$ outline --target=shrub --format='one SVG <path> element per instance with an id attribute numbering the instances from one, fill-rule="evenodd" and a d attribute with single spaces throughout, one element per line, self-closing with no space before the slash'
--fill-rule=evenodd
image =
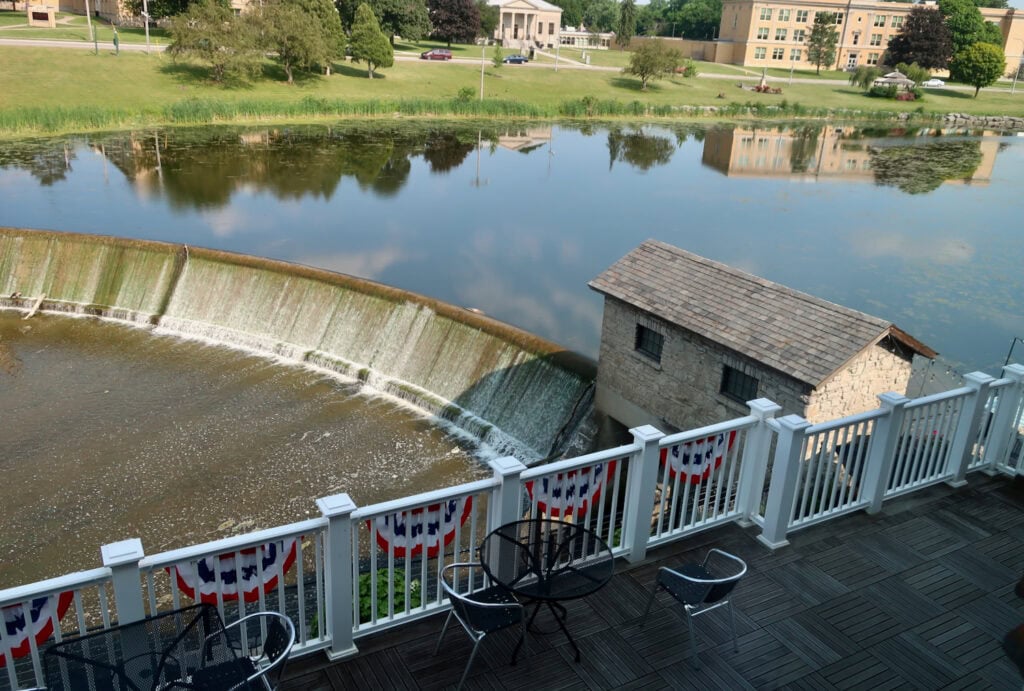
<path id="1" fill-rule="evenodd" d="M 364 573 L 359 576 L 359 602 L 360 622 L 366 622 L 372 618 L 371 573 Z M 388 568 L 377 570 L 377 590 L 376 599 L 378 616 L 386 615 L 388 611 Z M 393 574 L 394 608 L 396 612 L 406 608 L 404 583 L 405 583 L 405 570 L 395 568 Z M 409 591 L 409 609 L 421 606 L 421 585 L 419 579 L 411 579 Z"/>
<path id="2" fill-rule="evenodd" d="M 868 96 L 879 98 L 895 99 L 899 89 L 894 85 L 881 85 L 879 86 L 872 86 L 867 93 Z"/>

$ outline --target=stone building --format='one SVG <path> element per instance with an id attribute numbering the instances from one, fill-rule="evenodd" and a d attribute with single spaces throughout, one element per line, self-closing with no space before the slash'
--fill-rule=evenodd
<path id="1" fill-rule="evenodd" d="M 748 414 L 747 400 L 767 397 L 782 406 L 783 414 L 796 413 L 815 423 L 877 408 L 877 395 L 886 391 L 906 392 L 914 354 L 934 359 L 937 353 L 886 321 L 785 287 L 661 242 L 647 240 L 588 284 L 605 298 L 597 382 L 596 407 L 627 427 L 650 423 L 662 429 L 689 429 Z"/>
<path id="2" fill-rule="evenodd" d="M 493 37 L 502 47 L 524 50 L 532 47 L 553 48 L 560 42 L 562 8 L 543 0 L 488 0 L 489 5 L 499 7 L 499 21 Z"/>

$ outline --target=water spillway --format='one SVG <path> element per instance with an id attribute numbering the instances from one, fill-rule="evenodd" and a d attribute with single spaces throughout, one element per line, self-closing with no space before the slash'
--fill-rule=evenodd
<path id="1" fill-rule="evenodd" d="M 558 454 L 587 408 L 592 394 L 593 363 L 556 345 L 471 311 L 370 281 L 284 262 L 174 244 L 0 227 L 0 307 L 32 309 L 43 295 L 40 310 L 94 315 L 143 324 L 188 337 L 200 337 L 324 368 L 401 398 L 464 429 L 501 453 L 512 453 L 527 461 Z"/>

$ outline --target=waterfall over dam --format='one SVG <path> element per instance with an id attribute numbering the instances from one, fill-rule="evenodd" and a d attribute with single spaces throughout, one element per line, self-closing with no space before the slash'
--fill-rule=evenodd
<path id="1" fill-rule="evenodd" d="M 213 340 L 329 370 L 405 400 L 461 428 L 499 452 L 513 454 L 527 462 L 559 454 L 591 404 L 595 363 L 555 344 L 469 310 L 367 280 L 285 262 L 177 244 L 45 231 L 0 228 L 0 308 L 31 310 L 37 306 L 42 311 L 84 314 L 149 325 L 164 332 Z"/>

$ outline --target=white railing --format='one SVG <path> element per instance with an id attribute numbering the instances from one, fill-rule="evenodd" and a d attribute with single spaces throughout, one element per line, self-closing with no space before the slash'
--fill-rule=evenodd
<path id="1" fill-rule="evenodd" d="M 320 518 L 148 556 L 137 538 L 102 546 L 103 568 L 0 591 L 0 608 L 7 626 L 0 626 L 0 691 L 43 685 L 40 650 L 49 642 L 202 600 L 212 602 L 229 622 L 252 609 L 280 611 L 297 623 L 297 655 L 324 648 L 331 659 L 357 654 L 357 638 L 418 619 L 446 608 L 437 574 L 442 564 L 478 560 L 477 547 L 490 530 L 512 521 L 546 514 L 581 523 L 601 535 L 619 558 L 643 561 L 649 549 L 726 522 L 761 526 L 760 540 L 773 549 L 787 544 L 787 533 L 860 509 L 877 513 L 885 500 L 942 480 L 959 487 L 970 469 L 1014 475 L 1022 470 L 1018 455 L 1024 403 L 1024 367 L 1010 364 L 999 381 L 977 372 L 966 376 L 963 388 L 913 401 L 893 392 L 880 395 L 880 409 L 813 426 L 795 414 L 775 419 L 781 408 L 765 398 L 749 402 L 750 416 L 668 436 L 650 426 L 635 428 L 631 444 L 530 469 L 511 456 L 490 461 L 491 478 L 358 509 L 345 493 L 317 499 Z M 44 625 L 30 631 L 16 622 L 34 618 Z"/>
<path id="2" fill-rule="evenodd" d="M 111 624 L 111 602 L 110 598 L 111 572 L 109 568 L 97 568 L 6 590 L 0 590 L 0 689 L 11 689 L 44 686 L 41 656 L 41 650 L 48 641 L 60 641 L 69 636 L 82 635 L 93 629 L 108 628 Z M 26 624 L 28 635 L 15 637 L 9 634 L 10 624 L 20 621 Z"/>

